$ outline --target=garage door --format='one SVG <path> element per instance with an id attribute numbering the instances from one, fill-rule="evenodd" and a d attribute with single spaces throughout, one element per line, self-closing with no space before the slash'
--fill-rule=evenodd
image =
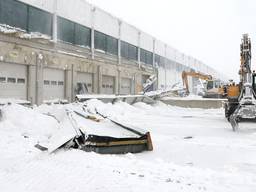
<path id="1" fill-rule="evenodd" d="M 89 93 L 89 94 L 93 92 L 93 74 L 89 73 L 85 73 L 79 72 L 77 74 L 77 85 L 76 90 L 77 94 L 84 94 Z"/>
<path id="2" fill-rule="evenodd" d="M 3 98 L 9 98 L 22 99 L 26 100 L 27 98 L 27 66 L 23 65 L 14 64 L 0 63 L 0 97 Z"/>
<path id="3" fill-rule="evenodd" d="M 114 77 L 110 76 L 104 76 L 103 74 L 102 79 L 102 93 L 105 94 L 114 94 L 115 86 L 115 84 Z"/>
<path id="4" fill-rule="evenodd" d="M 125 95 L 130 94 L 131 94 L 131 87 L 132 83 L 131 79 L 127 78 L 122 78 L 121 81 L 121 87 L 120 94 L 127 94 Z"/>
<path id="5" fill-rule="evenodd" d="M 64 70 L 53 69 L 45 68 L 44 71 L 43 78 L 44 82 L 43 89 L 43 96 L 44 100 L 60 99 L 64 99 Z"/>

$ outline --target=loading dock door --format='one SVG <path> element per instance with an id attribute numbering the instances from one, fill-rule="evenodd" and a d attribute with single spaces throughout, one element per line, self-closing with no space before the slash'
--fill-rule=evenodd
<path id="1" fill-rule="evenodd" d="M 2 63 L 0 61 L 0 98 L 7 98 L 22 99 L 26 100 L 27 98 L 27 66 L 23 65 L 16 64 Z"/>
<path id="2" fill-rule="evenodd" d="M 77 94 L 83 94 L 87 93 L 89 94 L 93 93 L 93 75 L 94 74 L 90 73 L 77 72 L 77 85 L 76 90 Z"/>
<path id="3" fill-rule="evenodd" d="M 44 82 L 43 83 L 43 99 L 45 100 L 60 99 L 64 99 L 64 70 L 60 70 L 56 69 L 45 68 L 44 70 L 43 77 Z"/>
<path id="4" fill-rule="evenodd" d="M 103 75 L 102 78 L 102 94 L 114 94 L 115 88 L 115 81 L 113 76 L 107 76 Z"/>
<path id="5" fill-rule="evenodd" d="M 120 94 L 126 95 L 131 94 L 132 83 L 130 82 L 132 82 L 131 79 L 127 78 L 122 78 L 121 81 L 121 87 Z"/>

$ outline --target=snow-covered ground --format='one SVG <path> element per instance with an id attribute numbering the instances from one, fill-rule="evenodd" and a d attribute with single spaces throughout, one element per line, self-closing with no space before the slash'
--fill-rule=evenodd
<path id="1" fill-rule="evenodd" d="M 223 109 L 187 109 L 168 106 L 162 103 L 158 103 L 152 106 L 142 103 L 131 105 L 121 102 L 114 104 L 104 104 L 96 100 L 92 100 L 87 103 L 89 108 L 96 106 L 100 110 L 114 117 L 150 131 L 155 151 L 137 154 L 115 155 L 102 155 L 94 153 L 89 153 L 78 150 L 61 150 L 54 154 L 40 151 L 33 146 L 39 142 L 47 141 L 58 128 L 58 124 L 54 118 L 42 114 L 63 108 L 61 105 L 48 106 L 44 105 L 31 109 L 14 104 L 2 107 L 3 115 L 0 125 L 0 192 L 50 192 L 54 191 L 58 192 L 111 191 L 169 191 L 173 192 L 184 191 L 247 192 L 256 190 L 256 126 L 242 127 L 238 133 L 233 133 L 231 127 L 224 117 Z"/>

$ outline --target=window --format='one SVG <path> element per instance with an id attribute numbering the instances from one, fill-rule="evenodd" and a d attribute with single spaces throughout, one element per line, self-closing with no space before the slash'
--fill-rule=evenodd
<path id="1" fill-rule="evenodd" d="M 152 53 L 147 51 L 146 54 L 146 64 L 151 64 L 152 66 L 153 62 L 153 54 Z"/>
<path id="2" fill-rule="evenodd" d="M 27 10 L 28 6 L 18 1 L 12 0 L 1 0 L 0 3 L 0 23 L 9 25 L 10 26 L 18 28 L 25 30 L 27 29 L 27 18 L 28 14 Z"/>
<path id="3" fill-rule="evenodd" d="M 129 59 L 129 50 L 128 43 L 121 41 L 121 56 L 124 58 Z"/>
<path id="4" fill-rule="evenodd" d="M 160 56 L 156 54 L 155 57 L 155 61 L 154 61 L 156 65 L 160 66 Z"/>
<path id="5" fill-rule="evenodd" d="M 58 86 L 63 86 L 64 84 L 64 82 L 62 81 L 58 81 Z"/>
<path id="6" fill-rule="evenodd" d="M 110 36 L 106 36 L 106 46 L 107 44 L 106 48 L 106 52 L 114 55 L 118 55 L 118 40 Z"/>
<path id="7" fill-rule="evenodd" d="M 6 83 L 6 77 L 0 77 L 0 83 Z"/>
<path id="8" fill-rule="evenodd" d="M 50 85 L 50 81 L 48 80 L 44 80 L 44 85 Z"/>
<path id="9" fill-rule="evenodd" d="M 168 59 L 167 58 L 166 65 L 162 67 L 165 67 L 167 69 L 171 69 L 172 67 L 172 61 Z"/>
<path id="10" fill-rule="evenodd" d="M 163 67 L 164 69 L 165 65 L 165 58 L 161 56 L 156 54 L 155 57 L 155 65 L 156 63 L 159 67 Z"/>
<path id="11" fill-rule="evenodd" d="M 37 32 L 48 35 L 48 36 L 52 36 L 52 15 L 49 13 L 44 11 L 37 8 L 36 8 L 29 6 L 29 16 L 28 31 L 31 32 Z"/>
<path id="12" fill-rule="evenodd" d="M 74 22 L 68 20 L 61 17 L 58 17 L 58 23 L 57 21 L 58 29 L 58 39 L 64 41 L 64 42 L 68 42 L 74 44 L 75 40 L 74 34 L 75 24 Z"/>
<path id="13" fill-rule="evenodd" d="M 140 54 L 141 61 L 145 63 L 146 64 L 151 64 L 152 66 L 153 62 L 152 64 L 153 60 L 153 53 L 145 50 L 143 49 L 142 48 L 140 52 L 141 56 Z"/>
<path id="14" fill-rule="evenodd" d="M 51 85 L 57 85 L 57 81 L 51 81 Z"/>
<path id="15" fill-rule="evenodd" d="M 94 35 L 95 41 L 94 40 L 95 45 L 95 49 L 100 49 L 98 50 L 106 51 L 106 35 L 97 31 L 96 30 Z"/>
<path id="16" fill-rule="evenodd" d="M 138 59 L 137 54 L 138 56 L 138 52 L 137 47 L 130 44 L 128 44 L 128 58 L 131 60 L 137 60 Z"/>
<path id="17" fill-rule="evenodd" d="M 84 26 L 71 21 L 61 17 L 58 17 L 58 39 L 63 41 L 66 42 L 82 46 L 87 47 L 91 47 L 91 29 Z"/>
<path id="18" fill-rule="evenodd" d="M 79 24 L 75 24 L 75 44 L 78 45 L 89 47 L 91 47 L 91 30 L 88 28 Z"/>
<path id="19" fill-rule="evenodd" d="M 131 60 L 137 60 L 138 51 L 137 47 L 128 43 L 122 41 L 121 44 L 121 56 L 124 58 Z"/>
<path id="20" fill-rule="evenodd" d="M 16 83 L 16 78 L 8 77 L 7 82 L 10 83 Z"/>
<path id="21" fill-rule="evenodd" d="M 166 59 L 164 57 L 160 56 L 160 66 L 165 67 L 165 61 Z"/>
<path id="22" fill-rule="evenodd" d="M 25 79 L 23 78 L 18 78 L 17 81 L 18 84 L 25 84 Z"/>
<path id="23" fill-rule="evenodd" d="M 101 50 L 107 53 L 113 54 L 114 55 L 118 55 L 118 40 L 115 38 L 110 36 L 97 31 L 95 31 L 95 37 L 94 35 L 95 41 L 95 49 Z"/>
<path id="24" fill-rule="evenodd" d="M 90 83 L 87 84 L 88 87 L 92 87 L 92 84 Z"/>

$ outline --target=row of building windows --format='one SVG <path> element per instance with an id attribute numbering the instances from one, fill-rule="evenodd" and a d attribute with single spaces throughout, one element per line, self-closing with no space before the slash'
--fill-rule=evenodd
<path id="1" fill-rule="evenodd" d="M 113 88 L 113 85 L 106 84 L 102 84 L 102 88 Z"/>
<path id="2" fill-rule="evenodd" d="M 21 84 L 25 84 L 26 81 L 25 78 L 21 78 L 7 77 L 0 77 L 0 83 L 7 83 L 16 84 L 14 83 Z"/>
<path id="3" fill-rule="evenodd" d="M 56 85 L 60 86 L 63 86 L 64 84 L 64 82 L 62 81 L 56 81 L 44 80 L 44 85 L 49 86 L 49 85 L 58 86 Z"/>
<path id="4" fill-rule="evenodd" d="M 53 15 L 50 13 L 34 7 L 23 3 L 16 0 L 0 0 L 0 23 L 8 25 L 14 27 L 19 28 L 27 32 L 38 32 L 45 35 L 52 36 L 53 30 L 52 32 Z M 58 40 L 76 45 L 91 48 L 91 29 L 89 28 L 69 20 L 58 16 L 57 19 L 57 32 Z M 118 55 L 118 39 L 105 34 L 95 30 L 94 37 L 94 45 L 96 50 L 100 50 L 107 53 L 114 55 Z M 135 46 L 121 40 L 121 56 L 127 60 L 131 60 L 138 61 L 138 47 Z M 149 65 L 153 65 L 153 53 L 144 49 L 140 49 L 140 61 L 144 63 Z M 154 63 L 161 67 L 169 67 L 173 66 L 172 62 L 165 63 L 165 58 L 156 54 Z"/>

